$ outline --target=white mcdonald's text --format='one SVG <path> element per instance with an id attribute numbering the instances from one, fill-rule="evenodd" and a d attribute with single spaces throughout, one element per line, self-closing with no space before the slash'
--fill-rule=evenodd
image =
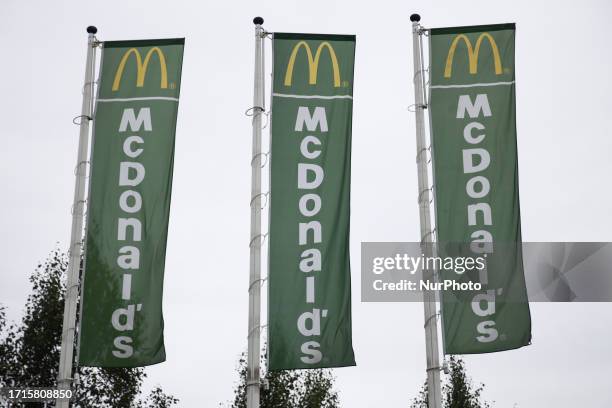
<path id="1" fill-rule="evenodd" d="M 480 202 L 467 204 L 467 214 L 468 226 L 476 229 L 470 236 L 471 240 L 470 249 L 473 253 L 484 254 L 493 253 L 493 236 L 487 229 L 493 225 L 492 210 L 487 198 L 491 188 L 489 180 L 482 173 L 491 165 L 491 157 L 489 151 L 482 147 L 478 147 L 485 139 L 485 126 L 474 120 L 465 125 L 463 132 L 463 138 L 471 147 L 462 149 L 463 173 L 471 175 L 466 184 L 466 192 L 469 198 Z M 476 325 L 477 335 L 476 340 L 483 343 L 495 341 L 498 337 L 498 332 L 494 318 L 496 311 L 496 293 L 494 289 L 475 294 L 471 303 L 472 312 L 484 320 Z M 468 94 L 459 96 L 456 118 L 463 119 L 467 113 L 470 119 L 477 119 L 482 113 L 482 117 L 491 117 L 492 115 L 487 94 L 477 94 L 473 102 Z M 488 272 L 486 266 L 480 270 L 480 284 L 488 284 Z"/>
<path id="2" fill-rule="evenodd" d="M 148 132 L 152 131 L 150 107 L 143 107 L 136 113 L 133 108 L 124 108 L 118 132 L 123 133 L 130 131 L 123 140 L 122 151 L 127 160 L 120 163 L 119 180 L 119 186 L 125 188 L 119 198 L 119 207 L 126 217 L 118 218 L 118 228 L 117 239 L 122 245 L 118 251 L 117 264 L 122 271 L 121 299 L 129 303 L 124 307 L 118 308 L 113 312 L 111 322 L 114 329 L 122 333 L 114 339 L 115 350 L 111 353 L 118 358 L 130 358 L 133 354 L 133 340 L 130 335 L 134 328 L 135 313 L 142 309 L 142 304 L 129 304 L 132 296 L 132 279 L 133 273 L 138 273 L 140 266 L 140 250 L 137 245 L 142 241 L 142 222 L 137 216 L 142 207 L 142 195 L 135 188 L 145 180 L 145 167 L 137 159 L 143 153 L 144 138 L 133 133 L 143 131 Z"/>
<path id="3" fill-rule="evenodd" d="M 306 364 L 317 364 L 323 357 L 317 337 L 321 336 L 321 319 L 327 317 L 328 310 L 313 307 L 316 302 L 315 283 L 318 273 L 321 273 L 322 259 L 321 249 L 314 248 L 315 245 L 322 247 L 322 224 L 315 218 L 322 209 L 322 200 L 317 191 L 324 181 L 325 176 L 323 168 L 314 162 L 322 153 L 322 146 L 321 135 L 317 136 L 310 133 L 326 134 L 328 130 L 325 107 L 315 107 L 312 114 L 308 107 L 299 106 L 295 126 L 295 132 L 303 132 L 305 126 L 308 134 L 301 138 L 300 147 L 300 157 L 302 162 L 298 163 L 298 174 L 297 187 L 301 196 L 299 200 L 299 213 L 305 220 L 299 223 L 298 244 L 303 250 L 300 256 L 299 269 L 303 274 L 301 279 L 305 279 L 305 305 L 313 309 L 304 312 L 297 318 L 297 328 L 300 334 L 307 339 L 301 346 L 302 355 L 301 361 Z"/>

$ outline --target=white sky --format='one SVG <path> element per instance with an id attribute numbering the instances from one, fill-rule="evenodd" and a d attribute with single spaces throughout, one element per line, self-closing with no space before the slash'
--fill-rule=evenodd
<path id="1" fill-rule="evenodd" d="M 251 136 L 251 122 L 242 113 L 252 105 L 253 57 L 253 16 L 263 15 L 267 31 L 357 34 L 354 102 L 352 192 L 353 339 L 358 367 L 335 370 L 343 407 L 405 407 L 425 379 L 422 305 L 360 303 L 360 241 L 417 241 L 419 237 L 414 117 L 405 108 L 413 102 L 410 14 L 418 10 L 426 27 L 517 22 L 517 114 L 522 225 L 524 241 L 612 241 L 610 174 L 612 92 L 610 47 L 612 7 L 608 1 L 493 2 L 483 1 L 390 2 L 320 1 L 217 2 L 147 1 L 31 1 L 5 0 L 0 3 L 0 143 L 0 257 L 4 260 L 0 276 L 0 302 L 9 307 L 9 319 L 19 319 L 29 290 L 28 276 L 55 246 L 68 248 L 78 132 L 71 119 L 80 114 L 87 24 L 97 25 L 99 40 L 187 37 L 177 132 L 174 185 L 166 267 L 164 308 L 168 362 L 150 368 L 147 388 L 157 383 L 180 398 L 183 407 L 213 407 L 231 398 L 237 358 L 246 347 Z M 485 398 L 497 401 L 496 407 L 612 407 L 609 372 L 612 361 L 612 306 L 608 304 L 533 304 L 533 345 L 519 350 L 464 358 L 474 379 L 487 383 Z"/>

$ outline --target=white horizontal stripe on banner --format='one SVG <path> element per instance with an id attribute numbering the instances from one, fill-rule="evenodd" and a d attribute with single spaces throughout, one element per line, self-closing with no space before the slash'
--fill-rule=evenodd
<path id="1" fill-rule="evenodd" d="M 451 85 L 435 85 L 429 87 L 433 89 L 456 88 L 469 88 L 474 87 L 493 86 L 510 85 L 514 83 L 516 81 L 512 81 L 508 82 L 484 83 L 467 84 Z"/>
<path id="2" fill-rule="evenodd" d="M 354 98 L 350 95 L 334 95 L 330 96 L 316 95 L 296 95 L 290 94 L 272 93 L 273 96 L 289 98 L 306 99 L 352 99 Z"/>
<path id="3" fill-rule="evenodd" d="M 98 102 L 115 102 L 136 101 L 157 100 L 179 101 L 179 99 L 178 98 L 168 97 L 137 97 L 133 98 L 121 98 L 99 99 L 95 100 Z"/>

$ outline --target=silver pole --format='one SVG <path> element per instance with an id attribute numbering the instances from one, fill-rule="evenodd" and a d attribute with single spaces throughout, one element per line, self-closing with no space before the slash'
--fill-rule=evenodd
<path id="1" fill-rule="evenodd" d="M 77 304 L 79 284 L 79 274 L 81 263 L 85 201 L 85 196 L 87 188 L 87 166 L 89 147 L 89 127 L 92 114 L 92 107 L 94 67 L 94 56 L 96 45 L 95 35 L 97 31 L 96 27 L 91 26 L 87 28 L 88 36 L 85 79 L 83 90 L 82 109 L 80 119 L 80 131 L 73 206 L 72 207 L 72 224 L 67 275 L 67 280 L 59 367 L 58 384 L 58 389 L 69 389 L 72 385 L 73 358 Z M 68 400 L 57 399 L 56 408 L 67 408 L 69 404 Z"/>
<path id="2" fill-rule="evenodd" d="M 419 203 L 421 243 L 425 257 L 432 256 L 432 235 L 430 213 L 430 203 L 431 191 L 427 194 L 421 194 L 430 188 L 429 180 L 427 154 L 427 143 L 425 133 L 424 115 L 425 103 L 423 74 L 424 70 L 420 38 L 421 33 L 420 18 L 419 14 L 414 14 L 409 17 L 412 22 L 414 65 L 415 106 L 416 120 L 417 152 Z M 438 344 L 438 337 L 435 293 L 431 291 L 423 291 L 423 298 L 424 308 L 427 376 L 429 408 L 441 408 L 440 370 Z M 422 272 L 423 279 L 429 281 L 433 279 L 433 271 L 424 268 Z"/>
<path id="3" fill-rule="evenodd" d="M 262 240 L 261 229 L 261 134 L 262 114 L 265 110 L 264 89 L 263 30 L 262 25 L 264 21 L 262 17 L 257 17 L 253 19 L 255 26 L 255 59 L 254 82 L 254 96 L 252 128 L 252 178 L 251 203 L 250 250 L 249 303 L 248 341 L 246 390 L 247 394 L 247 408 L 260 408 L 260 314 L 261 278 L 261 244 Z"/>

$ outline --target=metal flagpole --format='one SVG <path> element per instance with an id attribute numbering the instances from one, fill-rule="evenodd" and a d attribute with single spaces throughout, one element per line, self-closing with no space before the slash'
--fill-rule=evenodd
<path id="1" fill-rule="evenodd" d="M 424 76 L 424 69 L 420 37 L 423 33 L 419 22 L 421 17 L 417 14 L 412 14 L 410 18 L 412 25 L 413 39 L 415 102 L 417 149 L 418 181 L 421 242 L 424 256 L 428 257 L 432 255 L 432 235 L 430 213 L 430 198 L 432 194 L 430 190 L 428 168 L 426 140 L 425 134 L 424 111 L 427 107 L 425 103 Z M 439 361 L 437 319 L 435 293 L 431 291 L 423 291 L 424 308 L 427 373 L 428 394 L 429 408 L 441 408 L 440 367 Z M 429 281 L 433 279 L 433 271 L 424 268 L 422 272 L 423 279 Z"/>
<path id="2" fill-rule="evenodd" d="M 67 275 L 67 280 L 59 367 L 58 380 L 58 389 L 71 389 L 72 381 L 73 357 L 78 293 L 79 285 L 79 275 L 81 264 L 85 199 L 87 184 L 87 168 L 89 145 L 89 127 L 92 116 L 92 102 L 94 83 L 95 55 L 97 27 L 92 26 L 87 27 L 88 38 L 85 77 L 83 90 L 82 109 L 80 117 L 80 131 L 74 195 L 72 210 L 72 224 Z M 56 399 L 56 408 L 66 408 L 70 405 L 67 399 Z"/>
<path id="3" fill-rule="evenodd" d="M 255 25 L 255 59 L 254 82 L 254 98 L 252 128 L 252 158 L 251 162 L 252 170 L 251 208 L 250 257 L 249 300 L 248 344 L 246 389 L 247 393 L 247 408 L 259 408 L 260 404 L 260 338 L 261 256 L 261 241 L 263 237 L 261 233 L 261 126 L 261 116 L 265 111 L 264 88 L 263 29 L 262 25 L 264 21 L 262 17 L 256 17 L 252 20 Z"/>

